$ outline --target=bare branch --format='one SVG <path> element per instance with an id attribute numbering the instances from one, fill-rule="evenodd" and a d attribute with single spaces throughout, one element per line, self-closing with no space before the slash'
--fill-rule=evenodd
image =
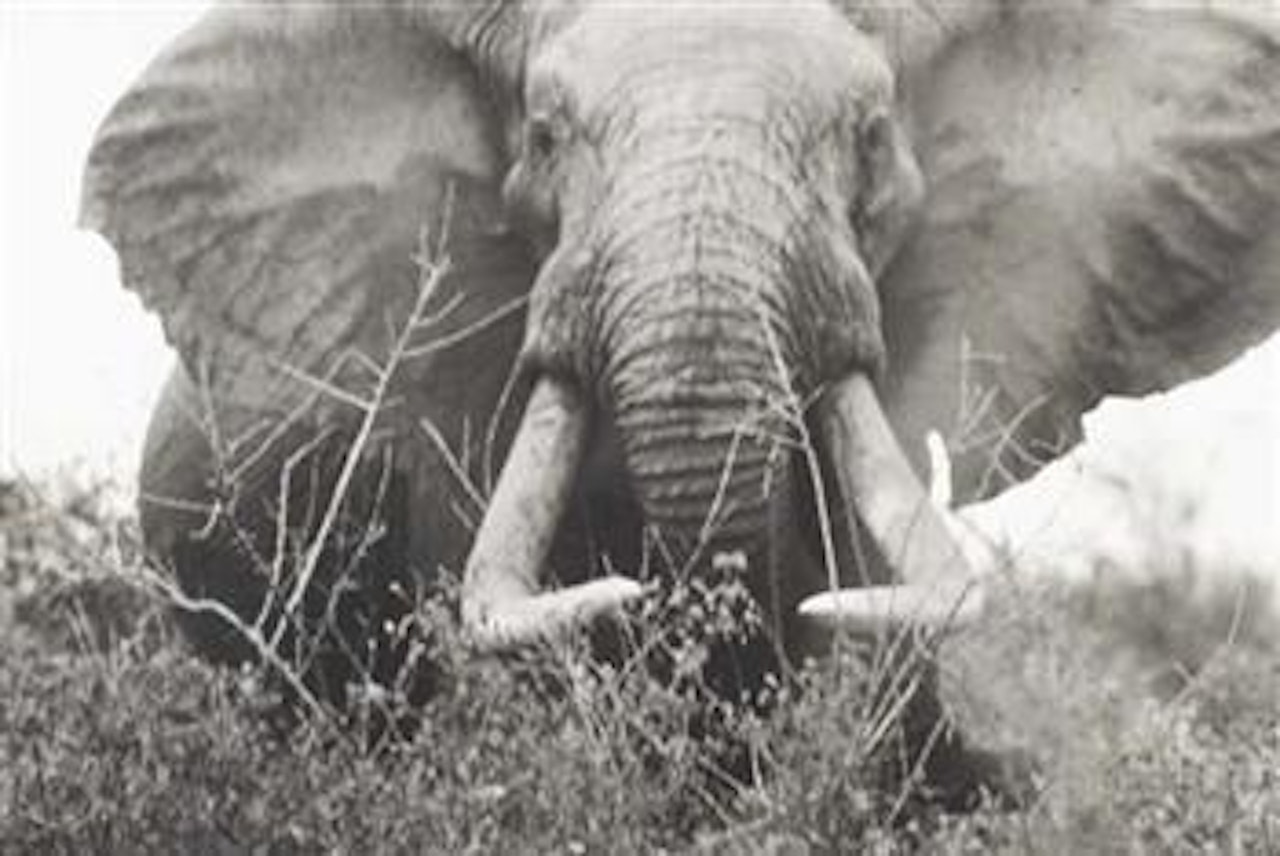
<path id="1" fill-rule="evenodd" d="M 154 571 L 140 566 L 138 572 L 143 582 L 178 608 L 191 613 L 213 615 L 234 629 L 254 648 L 256 653 L 278 673 L 303 702 L 310 712 L 322 721 L 330 721 L 331 717 L 317 698 L 305 685 L 288 663 L 281 658 L 274 644 L 268 644 L 256 628 L 245 624 L 237 613 L 220 601 L 206 598 L 190 598 L 178 587 Z"/>
<path id="2" fill-rule="evenodd" d="M 506 303 L 467 326 L 425 344 L 407 350 L 404 355 L 405 359 L 415 359 L 449 349 L 481 333 L 523 310 L 527 304 L 528 298 L 523 296 Z"/>
<path id="3" fill-rule="evenodd" d="M 278 366 L 283 373 L 311 388 L 321 394 L 350 405 L 363 412 L 367 411 L 375 407 L 376 402 L 365 400 L 343 389 L 331 381 L 313 375 L 300 368 L 286 364 L 280 362 Z"/>
<path id="4" fill-rule="evenodd" d="M 468 474 L 464 466 L 449 447 L 447 441 L 434 423 L 427 419 L 418 420 L 418 426 L 427 436 L 440 455 L 450 473 L 469 499 L 475 506 L 477 510 L 483 511 L 487 505 L 486 500 Z"/>
<path id="5" fill-rule="evenodd" d="M 320 525 L 310 542 L 300 571 L 285 604 L 284 612 L 272 640 L 273 645 L 278 643 L 288 618 L 297 612 L 317 570 L 321 556 L 337 520 L 341 506 L 348 493 L 377 421 L 381 404 L 387 397 L 391 383 L 407 349 L 415 325 L 425 312 L 427 306 L 449 271 L 448 259 L 420 254 L 421 273 L 419 289 L 413 308 L 394 343 L 383 371 L 370 398 L 372 405 L 366 410 L 354 437 L 346 452 L 341 470 L 332 491 Z M 422 239 L 424 246 L 428 238 L 425 234 Z"/>

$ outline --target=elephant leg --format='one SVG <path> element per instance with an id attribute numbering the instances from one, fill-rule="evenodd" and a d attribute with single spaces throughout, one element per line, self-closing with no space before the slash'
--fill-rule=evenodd
<path id="1" fill-rule="evenodd" d="M 397 471 L 390 451 L 363 464 L 348 488 L 314 562 L 315 571 L 293 618 L 282 621 L 290 592 L 307 564 L 348 446 L 348 438 L 340 433 L 318 439 L 299 431 L 280 438 L 245 472 L 229 478 L 216 452 L 192 382 L 180 368 L 172 374 L 150 423 L 140 478 L 140 517 L 145 545 L 154 561 L 173 574 L 188 603 L 176 610 L 177 622 L 199 654 L 219 664 L 255 660 L 261 644 L 275 642 L 278 655 L 293 666 L 317 697 L 343 702 L 349 684 L 371 680 L 389 687 L 395 683 L 408 641 L 388 632 L 413 609 L 418 586 L 409 569 L 407 476 Z"/>
<path id="2" fill-rule="evenodd" d="M 251 623 L 265 595 L 269 577 L 253 567 L 252 542 L 262 538 L 243 539 L 222 519 L 223 511 L 218 490 L 214 448 L 207 431 L 200 423 L 200 406 L 194 386 L 180 366 L 171 373 L 151 417 L 143 452 L 139 483 L 139 514 L 144 542 L 152 560 L 174 575 L 185 597 L 195 600 L 217 600 L 239 617 Z M 216 663 L 237 664 L 253 658 L 255 650 L 243 633 L 214 613 L 177 609 L 175 619 L 199 654 Z"/>

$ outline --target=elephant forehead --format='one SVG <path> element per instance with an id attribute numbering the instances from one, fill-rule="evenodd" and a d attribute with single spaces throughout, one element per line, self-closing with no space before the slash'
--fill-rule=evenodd
<path id="1" fill-rule="evenodd" d="M 892 90 L 892 76 L 880 50 L 822 1 L 781 4 L 684 2 L 649 4 L 610 1 L 591 4 L 535 61 L 530 80 L 534 86 L 553 80 L 553 88 L 570 90 L 576 107 L 585 113 L 611 110 L 656 76 L 662 78 L 660 89 L 673 99 L 683 90 L 700 94 L 690 105 L 704 109 L 719 100 L 749 108 L 753 92 L 756 106 L 767 106 L 769 97 L 780 94 L 800 97 L 818 107 L 836 110 L 862 95 L 881 96 Z"/>

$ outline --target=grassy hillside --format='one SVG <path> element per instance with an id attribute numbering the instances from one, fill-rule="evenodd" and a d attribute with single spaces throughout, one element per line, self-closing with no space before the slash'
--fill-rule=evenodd
<path id="1" fill-rule="evenodd" d="M 141 561 L 132 522 L 107 516 L 91 491 L 51 504 L 29 486 L 0 484 L 0 791 L 0 853 L 203 854 L 464 853 L 1280 854 L 1280 643 L 1257 605 L 1268 601 L 1245 574 L 1223 575 L 1206 596 L 1193 567 L 1146 583 L 1097 581 L 1077 587 L 1009 580 L 985 628 L 946 645 L 942 660 L 952 703 L 968 729 L 993 746 L 1031 750 L 1040 763 L 1042 795 L 1024 811 L 945 815 L 885 782 L 872 684 L 885 677 L 852 656 L 813 668 L 796 687 L 775 688 L 781 699 L 770 717 L 711 708 L 695 677 L 705 651 L 698 642 L 672 648 L 674 673 L 695 678 L 661 682 L 637 670 L 608 670 L 569 650 L 537 663 L 501 664 L 470 659 L 445 630 L 431 639 L 446 678 L 412 737 L 398 741 L 369 726 L 382 712 L 403 713 L 395 694 L 370 687 L 344 723 L 330 710 L 297 722 L 280 702 L 287 687 L 260 670 L 218 670 L 195 660 L 185 650 Z M 747 785 L 724 774 L 734 764 L 746 771 Z M 426 618 L 446 625 L 444 608 Z"/>

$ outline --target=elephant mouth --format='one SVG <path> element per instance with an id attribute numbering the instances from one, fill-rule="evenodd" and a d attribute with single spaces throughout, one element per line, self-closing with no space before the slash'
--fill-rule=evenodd
<path id="1" fill-rule="evenodd" d="M 538 575 L 549 553 L 556 528 L 568 505 L 588 435 L 588 410 L 578 391 L 564 381 L 545 376 L 536 384 L 467 561 L 460 609 L 464 626 L 474 644 L 482 650 L 510 649 L 548 640 L 643 597 L 645 589 L 637 580 L 612 575 L 553 591 L 542 591 Z M 864 373 L 853 373 L 831 386 L 817 404 L 816 421 L 842 497 L 859 517 L 900 580 L 897 584 L 815 593 L 799 605 L 800 617 L 828 629 L 875 635 L 909 626 L 932 630 L 956 628 L 972 621 L 980 612 L 984 594 L 948 526 L 944 511 L 932 502 L 892 431 L 872 382 Z"/>

